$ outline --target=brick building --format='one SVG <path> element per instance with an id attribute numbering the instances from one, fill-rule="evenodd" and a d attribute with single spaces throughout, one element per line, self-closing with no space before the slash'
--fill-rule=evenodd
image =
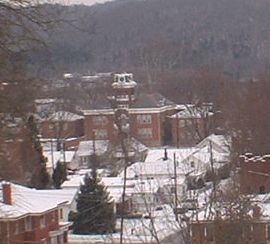
<path id="1" fill-rule="evenodd" d="M 270 243 L 270 220 L 268 206 L 270 204 L 260 204 L 262 206 L 254 205 L 250 218 L 245 220 L 241 219 L 227 219 L 216 218 L 215 220 L 207 219 L 206 214 L 203 219 L 199 217 L 195 220 L 190 221 L 189 225 L 190 243 L 193 244 L 217 244 L 224 243 L 223 239 L 228 243 L 236 243 L 233 241 L 238 240 L 237 244 L 238 243 L 255 243 L 266 244 Z"/>
<path id="2" fill-rule="evenodd" d="M 77 147 L 79 143 L 83 138 L 84 134 L 84 117 L 70 112 L 64 111 L 59 111 L 52 114 L 47 118 L 39 120 L 39 127 L 42 138 L 50 140 L 48 139 L 55 139 L 57 146 L 58 151 L 64 146 L 66 150 L 72 147 Z"/>
<path id="3" fill-rule="evenodd" d="M 200 106 L 188 105 L 184 106 L 180 111 L 173 115 L 169 116 L 172 133 L 172 144 L 176 146 L 193 146 L 209 135 L 210 135 L 213 128 L 213 112 L 211 112 L 212 104 L 204 104 Z"/>
<path id="4" fill-rule="evenodd" d="M 115 128 L 115 112 L 116 110 L 120 111 L 122 117 L 128 121 L 129 133 L 130 135 L 146 145 L 151 146 L 158 146 L 162 145 L 166 139 L 165 136 L 165 131 L 166 117 L 173 114 L 177 111 L 175 104 L 157 93 L 145 93 L 137 89 L 137 84 L 133 79 L 133 75 L 125 73 L 123 74 L 115 74 L 112 86 L 111 93 L 108 97 L 94 102 L 89 109 L 83 110 L 85 118 L 84 129 L 84 133 L 87 140 L 91 140 L 95 135 L 95 139 L 100 140 L 115 140 L 117 134 Z"/>
<path id="5" fill-rule="evenodd" d="M 64 111 L 59 111 L 54 113 L 49 117 L 41 122 L 40 131 L 41 134 L 43 138 L 68 138 L 79 137 L 83 136 L 84 131 L 83 130 L 83 124 L 84 117 L 70 112 Z"/>
<path id="6" fill-rule="evenodd" d="M 39 167 L 40 155 L 35 148 L 31 137 L 31 133 L 25 124 L 22 119 L 18 118 L 9 119 L 2 117 L 1 121 L 4 125 L 0 129 L 0 179 L 11 180 L 18 183 L 25 184 L 30 184 L 30 182 L 33 172 L 37 171 Z"/>
<path id="7" fill-rule="evenodd" d="M 253 193 L 258 194 L 262 194 L 270 192 L 270 155 L 258 156 L 254 156 L 250 154 L 245 154 L 247 155 L 240 156 L 240 186 L 241 192 L 253 194 Z"/>
<path id="8" fill-rule="evenodd" d="M 28 188 L 13 184 L 1 182 L 0 199 L 0 243 L 8 243 L 13 244 L 17 243 L 54 244 L 63 244 L 68 243 L 67 234 L 68 228 L 68 224 L 61 224 L 59 221 L 59 207 L 65 202 L 59 202 L 56 200 L 49 198 L 47 194 L 42 193 L 42 190 L 28 189 Z"/>

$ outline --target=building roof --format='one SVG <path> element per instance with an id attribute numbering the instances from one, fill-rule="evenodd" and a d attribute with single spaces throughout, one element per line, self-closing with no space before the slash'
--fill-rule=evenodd
<path id="1" fill-rule="evenodd" d="M 208 108 L 200 107 L 199 108 L 194 106 L 195 105 L 187 105 L 183 110 L 171 116 L 170 117 L 170 118 L 187 119 L 197 119 L 204 118 L 207 116 L 213 116 L 213 112 L 209 111 L 209 109 Z M 179 108 L 179 105 L 178 106 Z"/>
<path id="2" fill-rule="evenodd" d="M 107 140 L 96 140 L 95 142 L 91 140 L 87 140 L 89 141 L 81 141 L 79 144 L 78 149 L 76 153 L 76 155 L 80 157 L 83 156 L 89 156 L 93 154 L 94 152 L 94 146 L 95 148 L 95 152 L 97 155 L 101 155 L 105 153 L 107 150 L 109 143 L 109 141 Z"/>
<path id="3" fill-rule="evenodd" d="M 42 190 L 32 189 L 16 184 L 10 183 L 11 187 L 11 192 L 12 204 L 10 205 L 3 203 L 3 192 L 2 187 L 3 181 L 0 184 L 0 218 L 18 218 L 24 215 L 33 214 L 40 214 L 49 211 L 58 207 L 58 205 L 71 202 L 76 192 L 75 190 Z"/>
<path id="4" fill-rule="evenodd" d="M 70 112 L 64 111 L 59 111 L 54 113 L 46 120 L 55 121 L 74 121 L 79 120 L 84 118 L 84 117 Z"/>
<path id="5" fill-rule="evenodd" d="M 60 151 L 53 151 L 53 153 L 50 151 L 44 151 L 43 154 L 47 159 L 46 166 L 48 168 L 55 168 L 57 164 L 58 160 L 60 162 L 66 162 L 68 163 L 72 161 L 74 157 L 75 153 L 75 151 L 64 151 L 66 152 Z"/>
<path id="6" fill-rule="evenodd" d="M 162 95 L 158 93 L 151 93 L 139 92 L 136 96 L 135 102 L 129 107 L 132 108 L 161 108 L 167 106 L 171 106 L 175 105 L 173 102 L 168 99 L 167 99 Z M 106 109 L 110 109 L 113 107 L 112 106 L 108 99 L 105 96 L 103 97 L 98 98 L 89 105 L 85 110 L 91 110 Z"/>
<path id="7" fill-rule="evenodd" d="M 127 168 L 127 178 L 133 179 L 137 178 L 142 179 L 152 178 L 157 179 L 166 178 L 170 178 L 174 176 L 174 163 L 172 160 L 168 159 L 168 160 L 161 159 L 153 162 L 138 162 L 133 164 Z M 178 163 L 176 168 L 176 172 L 178 176 L 187 174 L 193 171 L 193 168 L 190 167 L 181 163 Z M 123 176 L 123 172 L 121 172 L 120 176 Z"/>
<path id="8" fill-rule="evenodd" d="M 211 134 L 196 145 L 197 146 L 195 147 L 202 148 L 206 146 L 210 146 L 210 143 L 212 143 L 212 148 L 217 151 L 223 153 L 230 153 L 231 143 L 231 138 L 224 135 L 221 135 Z"/>
<path id="9" fill-rule="evenodd" d="M 131 105 L 131 108 L 160 108 L 165 106 L 174 105 L 175 105 L 173 102 L 166 98 L 162 95 L 158 93 L 147 93 L 141 92 L 137 94 L 136 98 L 135 103 Z"/>

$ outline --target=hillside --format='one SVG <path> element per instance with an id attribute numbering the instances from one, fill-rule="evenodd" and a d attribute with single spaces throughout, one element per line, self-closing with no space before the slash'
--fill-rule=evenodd
<path id="1" fill-rule="evenodd" d="M 139 1 L 125 0 L 90 6 L 77 5 L 62 7 L 62 22 L 52 31 L 48 34 L 49 50 L 40 50 L 31 56 L 31 62 L 35 64 L 50 60 L 51 64 L 46 66 L 49 72 L 56 74 L 65 71 L 78 71 L 143 70 L 177 70 L 194 69 L 205 67 L 224 71 L 228 75 L 235 78 L 253 77 L 256 72 L 261 72 L 269 67 L 270 39 L 270 3 L 265 0 L 252 1 L 248 0 L 207 0 L 203 1 L 191 0 L 153 0 Z M 48 5 L 49 11 L 55 11 L 55 5 Z"/>

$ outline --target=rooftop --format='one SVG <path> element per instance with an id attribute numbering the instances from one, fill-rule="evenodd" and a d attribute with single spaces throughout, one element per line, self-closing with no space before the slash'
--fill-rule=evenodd
<path id="1" fill-rule="evenodd" d="M 71 202 L 75 195 L 77 191 L 73 189 L 63 190 L 42 190 L 32 189 L 22 186 L 16 184 L 10 183 L 11 191 L 12 205 L 10 205 L 3 203 L 3 197 L 2 199 L 3 193 L 2 187 L 3 181 L 0 184 L 0 218 L 16 218 L 20 217 L 24 215 L 33 214 L 40 214 L 48 211 L 58 207 L 58 205 L 66 203 L 67 205 Z"/>

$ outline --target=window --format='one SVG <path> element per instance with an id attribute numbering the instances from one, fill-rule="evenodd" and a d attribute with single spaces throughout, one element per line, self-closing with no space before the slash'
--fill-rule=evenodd
<path id="1" fill-rule="evenodd" d="M 140 124 L 151 124 L 152 122 L 152 116 L 148 114 L 144 114 L 146 115 L 137 115 L 137 123 Z"/>
<path id="2" fill-rule="evenodd" d="M 60 219 L 63 219 L 63 209 L 61 207 L 59 211 Z"/>
<path id="3" fill-rule="evenodd" d="M 51 244 L 58 244 L 57 236 L 55 237 L 51 237 Z"/>
<path id="4" fill-rule="evenodd" d="M 45 238 L 41 240 L 41 244 L 47 244 L 47 242 L 46 238 Z"/>
<path id="5" fill-rule="evenodd" d="M 46 226 L 46 222 L 44 214 L 43 216 L 40 216 L 40 227 L 43 228 Z"/>
<path id="6" fill-rule="evenodd" d="M 15 234 L 18 234 L 20 230 L 19 226 L 20 228 L 19 223 L 19 221 L 16 221 L 15 224 L 15 232 L 14 230 Z"/>
<path id="7" fill-rule="evenodd" d="M 49 124 L 49 128 L 50 130 L 54 129 L 54 124 L 52 123 Z"/>
<path id="8" fill-rule="evenodd" d="M 54 210 L 51 214 L 52 218 L 51 219 L 52 222 L 55 222 L 57 218 L 57 212 L 55 211 Z"/>
<path id="9" fill-rule="evenodd" d="M 213 233 L 214 229 L 213 231 L 213 226 L 209 225 L 210 226 L 205 227 L 205 235 L 208 242 L 210 242 L 214 241 L 214 236 L 213 235 L 214 231 Z"/>
<path id="10" fill-rule="evenodd" d="M 259 194 L 265 194 L 265 186 L 260 186 L 259 189 Z"/>
<path id="11" fill-rule="evenodd" d="M 94 116 L 93 118 L 92 116 L 92 121 L 95 126 L 102 125 L 106 125 L 108 122 L 108 120 L 106 116 Z"/>
<path id="12" fill-rule="evenodd" d="M 138 129 L 138 135 L 142 138 L 152 138 L 153 134 L 152 136 L 152 128 L 142 128 Z"/>
<path id="13" fill-rule="evenodd" d="M 185 120 L 179 120 L 179 128 L 181 128 L 185 127 Z"/>
<path id="14" fill-rule="evenodd" d="M 68 130 L 68 124 L 67 123 L 63 123 L 63 129 L 64 131 Z"/>
<path id="15" fill-rule="evenodd" d="M 107 139 L 108 135 L 108 134 L 106 129 L 97 129 L 95 130 L 94 131 L 96 140 L 97 139 Z"/>
<path id="16" fill-rule="evenodd" d="M 270 240 L 270 225 L 267 225 L 266 227 L 267 229 L 266 230 L 267 236 L 267 240 Z"/>
<path id="17" fill-rule="evenodd" d="M 120 109 L 127 109 L 130 107 L 126 104 L 119 104 L 116 106 Z"/>
<path id="18" fill-rule="evenodd" d="M 194 161 L 191 161 L 190 163 L 190 167 L 194 168 L 195 166 L 195 165 Z"/>
<path id="19" fill-rule="evenodd" d="M 27 231 L 31 231 L 33 228 L 32 218 L 33 217 L 29 216 L 25 218 L 25 230 Z"/>

